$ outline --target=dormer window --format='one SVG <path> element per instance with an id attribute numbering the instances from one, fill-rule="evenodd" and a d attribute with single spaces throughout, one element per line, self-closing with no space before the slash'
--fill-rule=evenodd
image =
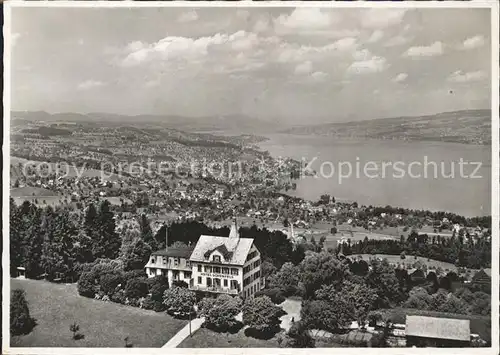
<path id="1" fill-rule="evenodd" d="M 155 263 L 155 259 L 153 256 L 151 259 L 151 263 L 155 264 L 153 263 Z"/>
<path id="2" fill-rule="evenodd" d="M 221 262 L 221 257 L 218 255 L 214 255 L 213 257 L 213 261 L 216 262 Z"/>

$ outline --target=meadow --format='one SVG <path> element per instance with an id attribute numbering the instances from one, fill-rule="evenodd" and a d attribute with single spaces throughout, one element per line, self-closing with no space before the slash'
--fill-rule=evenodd
<path id="1" fill-rule="evenodd" d="M 125 336 L 134 347 L 161 347 L 186 324 L 186 321 L 174 319 L 163 312 L 155 312 L 109 302 L 100 301 L 79 296 L 75 284 L 56 284 L 43 281 L 31 280 L 11 279 L 11 291 L 18 288 L 25 290 L 31 314 L 37 321 L 37 325 L 30 334 L 21 336 L 11 337 L 11 347 L 125 347 Z M 77 323 L 84 338 L 75 341 L 69 328 L 73 321 Z"/>

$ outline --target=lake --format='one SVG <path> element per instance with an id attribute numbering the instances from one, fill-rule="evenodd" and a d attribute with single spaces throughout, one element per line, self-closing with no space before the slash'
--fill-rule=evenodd
<path id="1" fill-rule="evenodd" d="M 316 200 L 321 195 L 327 193 L 339 200 L 355 201 L 367 205 L 387 205 L 417 209 L 426 209 L 436 211 L 448 211 L 467 216 L 491 215 L 491 146 L 483 146 L 435 142 L 416 142 L 369 140 L 341 140 L 328 137 L 306 136 L 283 134 L 269 134 L 266 141 L 258 145 L 275 157 L 288 157 L 308 162 L 316 158 L 309 166 L 317 172 L 316 176 L 309 176 L 296 180 L 297 189 L 288 194 L 310 200 Z"/>

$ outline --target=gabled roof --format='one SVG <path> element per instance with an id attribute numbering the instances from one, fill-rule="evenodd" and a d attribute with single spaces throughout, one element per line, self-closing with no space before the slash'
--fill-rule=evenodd
<path id="1" fill-rule="evenodd" d="M 487 283 L 491 282 L 491 277 L 485 272 L 486 271 L 482 269 L 476 273 L 472 278 L 472 281 L 478 283 Z"/>
<path id="2" fill-rule="evenodd" d="M 217 236 L 201 235 L 191 255 L 190 260 L 200 262 L 209 262 L 209 257 L 215 249 L 222 254 L 225 259 L 220 261 L 222 264 L 241 265 L 245 263 L 248 254 L 253 244 L 253 239 L 249 238 L 230 238 Z"/>
<path id="3" fill-rule="evenodd" d="M 153 256 L 160 256 L 177 257 L 182 258 L 189 259 L 193 251 L 194 247 L 191 247 L 187 246 L 189 247 L 177 248 L 168 248 L 165 250 L 160 250 L 156 251 L 151 254 Z"/>
<path id="4" fill-rule="evenodd" d="M 406 316 L 406 331 L 405 329 L 406 336 L 412 336 L 429 338 L 442 339 L 465 341 L 470 341 L 470 320 L 466 319 L 460 319 L 442 318 L 422 316 Z"/>

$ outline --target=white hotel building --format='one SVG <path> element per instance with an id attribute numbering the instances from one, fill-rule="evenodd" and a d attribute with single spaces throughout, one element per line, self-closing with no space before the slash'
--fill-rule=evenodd
<path id="1" fill-rule="evenodd" d="M 264 286 L 264 281 L 261 276 L 261 259 L 259 250 L 255 247 L 253 238 L 240 238 L 235 224 L 232 225 L 229 237 L 202 235 L 187 260 L 187 255 L 183 253 L 185 264 L 180 259 L 178 263 L 167 263 L 160 266 L 154 262 L 158 256 L 163 257 L 162 253 L 170 256 L 169 250 L 153 253 L 146 267 L 147 275 L 152 277 L 158 274 L 168 275 L 171 284 L 170 275 L 174 276 L 174 271 L 181 271 L 177 268 L 181 263 L 184 268 L 189 264 L 190 272 L 186 269 L 179 273 L 175 272 L 182 280 L 188 283 L 190 289 L 198 292 L 218 294 L 223 293 L 238 295 L 243 298 L 251 297 Z M 153 265 L 160 268 L 152 272 Z"/>

